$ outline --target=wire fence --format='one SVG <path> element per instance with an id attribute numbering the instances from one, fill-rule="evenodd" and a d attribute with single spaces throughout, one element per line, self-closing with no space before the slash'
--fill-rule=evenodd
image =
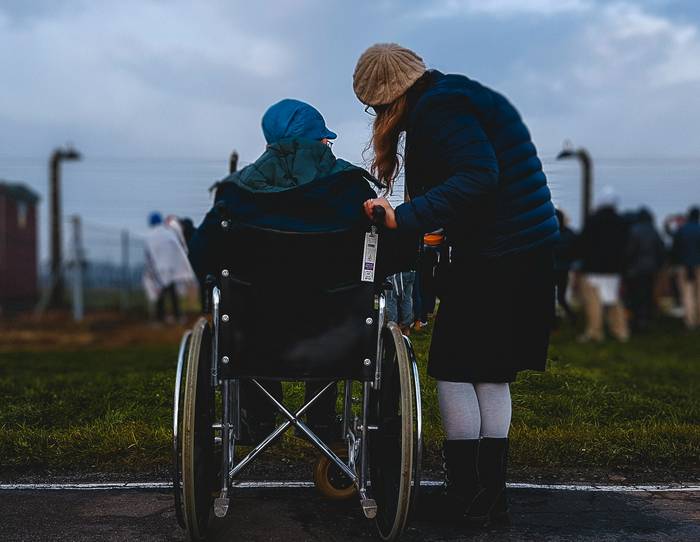
<path id="1" fill-rule="evenodd" d="M 130 231 L 88 222 L 82 222 L 76 216 L 63 223 L 62 256 L 61 273 L 64 285 L 64 303 L 76 304 L 76 287 L 81 289 L 82 311 L 97 310 L 145 311 L 146 307 L 142 286 L 142 280 L 144 265 L 144 238 Z M 42 300 L 46 300 L 55 281 L 49 261 L 43 261 L 40 266 L 39 279 Z"/>

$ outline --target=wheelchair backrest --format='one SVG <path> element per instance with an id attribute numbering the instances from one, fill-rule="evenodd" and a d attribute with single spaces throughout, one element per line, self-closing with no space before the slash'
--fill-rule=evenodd
<path id="1" fill-rule="evenodd" d="M 230 232 L 231 256 L 226 258 L 227 268 L 220 273 L 221 303 L 219 321 L 219 372 L 224 378 L 241 377 L 273 378 L 286 380 L 309 379 L 371 378 L 376 347 L 377 317 L 374 300 L 375 288 L 374 283 L 361 281 L 365 230 L 345 230 L 315 233 L 293 233 L 249 227 L 237 227 Z M 371 365 L 365 365 L 364 359 L 371 359 Z"/>
<path id="2" fill-rule="evenodd" d="M 340 230 L 329 232 L 297 233 L 251 227 L 238 226 L 229 233 L 230 258 L 226 258 L 229 272 L 240 281 L 259 284 L 264 281 L 271 287 L 283 287 L 293 283 L 298 288 L 336 287 L 358 282 L 360 278 L 365 231 L 351 230 Z"/>

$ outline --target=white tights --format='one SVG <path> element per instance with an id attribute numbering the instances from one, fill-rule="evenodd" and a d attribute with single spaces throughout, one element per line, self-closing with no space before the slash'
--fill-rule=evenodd
<path id="1" fill-rule="evenodd" d="M 478 439 L 479 437 L 506 438 L 508 434 L 512 411 L 509 383 L 472 383 L 437 381 L 439 406 L 445 431 L 449 440 L 455 440 Z"/>

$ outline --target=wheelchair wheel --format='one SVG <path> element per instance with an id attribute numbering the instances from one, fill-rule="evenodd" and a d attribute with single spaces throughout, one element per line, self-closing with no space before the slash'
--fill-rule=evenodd
<path id="1" fill-rule="evenodd" d="M 345 500 L 355 495 L 357 490 L 353 481 L 343 474 L 338 467 L 334 464 L 324 455 L 321 455 L 314 467 L 313 478 L 316 489 L 325 497 L 330 500 Z M 347 449 L 336 449 L 335 452 L 341 459 L 346 460 L 348 456 Z"/>
<path id="2" fill-rule="evenodd" d="M 422 417 L 422 403 L 419 372 L 417 360 L 410 339 L 404 335 L 404 342 L 405 342 L 410 362 L 412 380 L 415 402 L 414 406 L 413 423 L 414 427 L 413 438 L 414 445 L 412 486 L 410 508 L 410 513 L 414 510 L 417 502 L 422 476 L 423 440 Z"/>
<path id="3" fill-rule="evenodd" d="M 182 449 L 181 453 L 182 495 L 182 506 L 185 524 L 191 540 L 203 540 L 206 535 L 216 487 L 217 466 L 214 448 L 214 390 L 211 380 L 211 332 L 208 321 L 201 317 L 194 326 L 187 351 L 186 368 L 182 409 Z"/>
<path id="4" fill-rule="evenodd" d="M 192 332 L 188 329 L 183 336 L 180 343 L 174 388 L 173 425 L 173 485 L 175 504 L 175 508 L 177 521 L 181 528 L 186 529 L 185 517 L 183 505 L 182 486 L 182 410 L 184 391 L 184 387 L 182 386 L 183 376 L 186 372 L 186 359 L 188 355 L 190 340 Z"/>
<path id="5" fill-rule="evenodd" d="M 397 325 L 391 321 L 383 331 L 382 372 L 381 388 L 372 392 L 373 416 L 377 429 L 370 433 L 369 447 L 372 494 L 377 504 L 376 526 L 382 540 L 390 541 L 397 540 L 405 528 L 412 503 L 414 490 L 414 479 L 419 472 L 420 448 L 417 442 L 420 431 L 420 412 L 416 394 L 416 387 L 409 349 Z"/>

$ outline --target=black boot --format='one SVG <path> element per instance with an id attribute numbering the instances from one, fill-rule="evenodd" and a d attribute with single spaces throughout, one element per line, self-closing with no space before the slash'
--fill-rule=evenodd
<path id="1" fill-rule="evenodd" d="M 446 487 L 443 495 L 440 516 L 454 520 L 462 520 L 470 509 L 474 501 L 482 490 L 479 482 L 478 469 L 479 439 L 469 439 L 467 440 L 445 440 L 443 447 L 443 456 Z"/>
<path id="2" fill-rule="evenodd" d="M 506 481 L 508 446 L 508 438 L 482 438 L 479 445 L 478 462 L 478 471 L 479 481 L 483 489 L 474 499 L 466 514 L 466 519 L 471 523 L 479 524 L 504 523 L 509 523 L 506 495 Z"/>

